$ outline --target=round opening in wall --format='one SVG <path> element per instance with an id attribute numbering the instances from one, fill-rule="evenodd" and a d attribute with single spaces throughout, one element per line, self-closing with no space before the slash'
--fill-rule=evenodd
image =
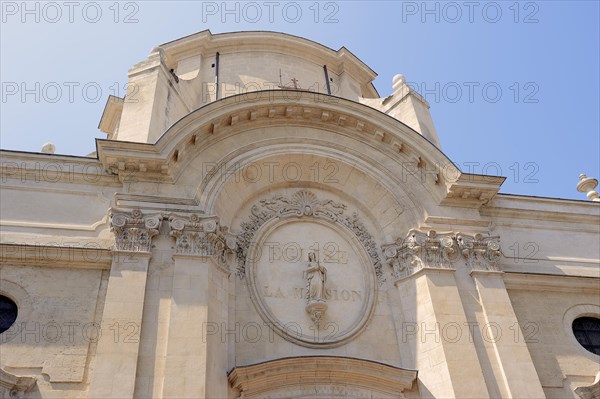
<path id="1" fill-rule="evenodd" d="M 600 356 L 600 318 L 592 317 L 579 317 L 574 320 L 572 324 L 572 330 L 578 342 L 588 351 Z"/>
<path id="2" fill-rule="evenodd" d="M 10 328 L 16 320 L 18 313 L 18 308 L 15 302 L 6 296 L 0 295 L 0 334 L 4 332 Z"/>

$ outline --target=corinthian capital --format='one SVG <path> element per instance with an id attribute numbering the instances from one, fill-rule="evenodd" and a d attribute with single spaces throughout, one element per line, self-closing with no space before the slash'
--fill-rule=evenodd
<path id="1" fill-rule="evenodd" d="M 452 269 L 452 261 L 456 260 L 458 253 L 458 248 L 454 237 L 454 233 L 438 233 L 432 229 L 428 233 L 412 228 L 404 239 L 398 239 L 394 244 L 383 246 L 383 252 L 387 261 L 393 270 L 392 274 L 395 279 L 400 279 L 408 276 L 423 268 Z"/>
<path id="2" fill-rule="evenodd" d="M 116 250 L 120 251 L 143 252 L 150 252 L 152 237 L 158 234 L 158 230 L 163 216 L 159 214 L 144 216 L 141 211 L 136 209 L 130 212 L 111 210 L 110 217 L 111 231 L 115 234 Z"/>
<path id="3" fill-rule="evenodd" d="M 478 233 L 473 236 L 461 233 L 457 233 L 456 239 L 463 255 L 466 259 L 467 266 L 472 270 L 495 271 L 499 271 L 497 263 L 501 255 L 499 239 L 499 236 L 484 236 Z"/>
<path id="4" fill-rule="evenodd" d="M 220 226 L 217 217 L 203 217 L 196 214 L 176 214 L 169 217 L 170 235 L 176 238 L 175 253 L 181 255 L 208 256 L 214 257 L 218 264 L 228 270 L 227 263 L 227 257 L 232 254 L 236 247 L 236 241 L 234 237 L 229 234 L 227 227 Z"/>

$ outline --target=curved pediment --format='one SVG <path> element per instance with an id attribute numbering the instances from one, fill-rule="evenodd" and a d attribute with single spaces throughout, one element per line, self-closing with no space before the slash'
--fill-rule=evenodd
<path id="1" fill-rule="evenodd" d="M 313 127 L 330 131 L 342 132 L 362 142 L 366 141 L 383 152 L 395 157 L 399 164 L 413 162 L 419 168 L 446 169 L 444 175 L 437 178 L 456 176 L 460 173 L 453 164 L 440 150 L 418 133 L 401 122 L 368 106 L 345 99 L 312 92 L 291 90 L 268 90 L 236 95 L 210 104 L 192 112 L 171 126 L 155 144 L 150 144 L 103 140 L 97 140 L 98 155 L 107 169 L 122 175 L 124 180 L 131 172 L 136 172 L 136 179 L 147 179 L 151 181 L 176 181 L 194 153 L 194 148 L 216 136 L 258 128 L 281 126 Z"/>
<path id="2" fill-rule="evenodd" d="M 228 377 L 230 385 L 241 394 L 237 397 L 252 398 L 274 397 L 287 398 L 326 398 L 339 397 L 343 398 L 362 397 L 395 398 L 402 397 L 402 391 L 411 389 L 417 377 L 417 371 L 404 369 L 376 362 L 352 358 L 325 356 L 306 356 L 279 359 L 251 365 L 234 367 L 230 372 Z"/>

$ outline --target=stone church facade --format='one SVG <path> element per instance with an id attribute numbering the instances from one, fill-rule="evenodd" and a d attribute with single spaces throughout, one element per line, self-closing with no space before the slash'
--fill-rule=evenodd
<path id="1" fill-rule="evenodd" d="M 96 141 L 96 152 L 84 157 L 2 150 L 0 308 L 1 314 L 0 397 L 60 398 L 599 398 L 600 358 L 600 268 L 599 203 L 593 202 L 497 194 L 505 178 L 462 173 L 443 152 L 426 101 L 397 75 L 391 96 L 381 98 L 371 83 L 377 74 L 345 48 L 336 51 L 305 39 L 279 33 L 245 32 L 214 35 L 206 31 L 155 47 L 147 58 L 129 69 L 127 97 L 108 99 L 99 127 L 109 137 Z"/>

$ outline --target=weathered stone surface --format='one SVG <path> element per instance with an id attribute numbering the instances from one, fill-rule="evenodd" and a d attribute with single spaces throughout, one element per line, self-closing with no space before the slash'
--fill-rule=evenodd
<path id="1" fill-rule="evenodd" d="M 67 398 L 407 397 L 412 398 L 586 398 L 597 394 L 599 357 L 580 346 L 570 326 L 578 316 L 600 317 L 600 219 L 598 203 L 498 194 L 504 178 L 461 173 L 441 151 L 426 101 L 406 85 L 403 76 L 394 77 L 392 96 L 375 99 L 374 72 L 345 48 L 334 51 L 307 40 L 279 33 L 253 32 L 213 35 L 205 31 L 160 46 L 129 71 L 129 87 L 137 87 L 136 102 L 110 98 L 100 125 L 110 140 L 99 140 L 95 159 L 4 151 L 1 166 L 0 292 L 18 305 L 17 321 L 0 336 L 0 397 Z M 337 91 L 328 96 L 323 65 Z M 216 53 L 220 54 L 220 76 L 215 80 Z"/>

